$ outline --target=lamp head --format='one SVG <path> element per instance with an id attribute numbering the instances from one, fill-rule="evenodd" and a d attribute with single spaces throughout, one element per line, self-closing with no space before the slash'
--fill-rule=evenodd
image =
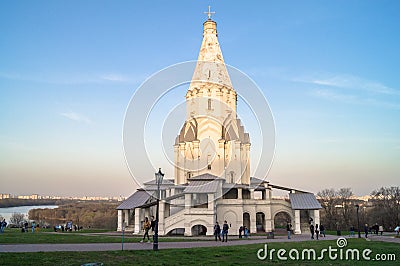
<path id="1" fill-rule="evenodd" d="M 156 182 L 157 182 L 161 183 L 163 179 L 164 175 L 165 174 L 161 172 L 161 168 L 159 168 L 159 171 L 155 173 Z"/>

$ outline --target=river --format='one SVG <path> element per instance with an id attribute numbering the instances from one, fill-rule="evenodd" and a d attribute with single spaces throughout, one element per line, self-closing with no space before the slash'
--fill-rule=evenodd
<path id="1" fill-rule="evenodd" d="M 58 208 L 58 206 L 56 205 L 36 205 L 32 206 L 22 206 L 14 207 L 0 208 L 0 216 L 4 217 L 6 219 L 7 223 L 10 223 L 10 219 L 13 213 L 21 213 L 25 215 L 24 219 L 28 219 L 28 214 L 29 210 L 34 209 L 47 209 L 45 208 L 51 209 Z"/>

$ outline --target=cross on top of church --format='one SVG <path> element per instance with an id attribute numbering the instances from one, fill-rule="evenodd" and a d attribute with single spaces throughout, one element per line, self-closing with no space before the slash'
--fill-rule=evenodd
<path id="1" fill-rule="evenodd" d="M 204 12 L 204 14 L 207 14 L 209 20 L 211 20 L 211 15 L 217 13 L 215 12 L 211 12 L 210 7 L 209 5 L 208 8 L 208 12 Z"/>

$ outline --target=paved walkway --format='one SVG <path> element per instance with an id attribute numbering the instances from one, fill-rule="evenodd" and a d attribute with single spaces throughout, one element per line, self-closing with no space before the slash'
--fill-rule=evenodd
<path id="1" fill-rule="evenodd" d="M 121 250 L 121 243 L 91 243 L 89 244 L 4 244 L 0 245 L 0 252 L 44 252 L 67 251 L 102 251 Z M 301 242 L 310 240 L 309 235 L 295 235 L 289 241 L 287 237 L 279 236 L 274 239 L 258 238 L 253 238 L 246 240 L 237 240 L 237 236 L 231 236 L 236 239 L 226 243 L 211 241 L 172 242 L 159 242 L 159 249 L 186 248 L 208 247 L 225 246 L 229 246 L 267 243 L 280 242 Z M 153 247 L 152 243 L 124 243 L 124 250 L 151 250 Z M 371 240 L 400 243 L 400 239 L 387 236 L 371 236 Z M 338 238 L 337 236 L 327 235 L 326 238 L 322 238 L 318 241 L 330 240 L 334 240 Z"/>

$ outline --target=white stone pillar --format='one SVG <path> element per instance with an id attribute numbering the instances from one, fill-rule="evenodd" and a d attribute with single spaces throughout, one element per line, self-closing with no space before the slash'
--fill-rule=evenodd
<path id="1" fill-rule="evenodd" d="M 294 233 L 297 234 L 301 234 L 300 219 L 300 210 L 295 210 L 295 229 Z"/>
<path id="2" fill-rule="evenodd" d="M 309 215 L 312 220 L 311 225 L 312 223 L 315 227 L 315 221 L 314 212 L 315 211 L 311 210 L 309 211 Z"/>
<path id="3" fill-rule="evenodd" d="M 118 218 L 117 231 L 122 231 L 123 225 L 123 212 L 122 210 L 118 210 Z"/>
<path id="4" fill-rule="evenodd" d="M 265 231 L 268 232 L 272 232 L 272 228 L 273 228 L 272 224 L 272 220 L 270 219 L 266 219 L 265 222 Z"/>
<path id="5" fill-rule="evenodd" d="M 257 233 L 256 217 L 256 212 L 252 212 L 250 215 L 250 233 Z M 253 195 L 254 197 L 254 192 Z"/>
<path id="6" fill-rule="evenodd" d="M 266 198 L 267 200 L 271 200 L 272 196 L 272 191 L 271 187 L 268 186 L 266 190 Z"/>
<path id="7" fill-rule="evenodd" d="M 124 210 L 124 218 L 125 226 L 129 226 L 129 210 Z"/>
<path id="8" fill-rule="evenodd" d="M 190 223 L 186 223 L 186 222 L 184 223 L 185 229 L 184 236 L 192 236 L 191 227 L 190 228 Z"/>
<path id="9" fill-rule="evenodd" d="M 135 208 L 137 209 L 134 209 L 135 214 L 134 215 L 135 222 L 134 225 L 134 232 L 135 234 L 139 234 L 141 229 L 140 226 L 140 208 Z"/>
<path id="10" fill-rule="evenodd" d="M 254 199 L 254 189 L 250 189 L 250 199 Z"/>
<path id="11" fill-rule="evenodd" d="M 191 196 L 193 195 L 189 194 L 185 194 L 185 209 L 190 209 L 191 207 Z"/>
<path id="12" fill-rule="evenodd" d="M 242 188 L 237 188 L 238 194 L 238 199 L 240 199 L 241 201 L 242 197 Z"/>
<path id="13" fill-rule="evenodd" d="M 214 224 L 209 224 L 205 227 L 207 228 L 206 236 L 213 236 L 214 234 Z"/>
<path id="14" fill-rule="evenodd" d="M 215 205 L 214 198 L 214 194 L 208 194 L 208 210 L 210 211 L 214 211 L 214 203 Z"/>
<path id="15" fill-rule="evenodd" d="M 313 211 L 314 215 L 314 225 L 318 224 L 319 227 L 320 225 L 320 218 L 319 211 L 318 209 Z"/>

